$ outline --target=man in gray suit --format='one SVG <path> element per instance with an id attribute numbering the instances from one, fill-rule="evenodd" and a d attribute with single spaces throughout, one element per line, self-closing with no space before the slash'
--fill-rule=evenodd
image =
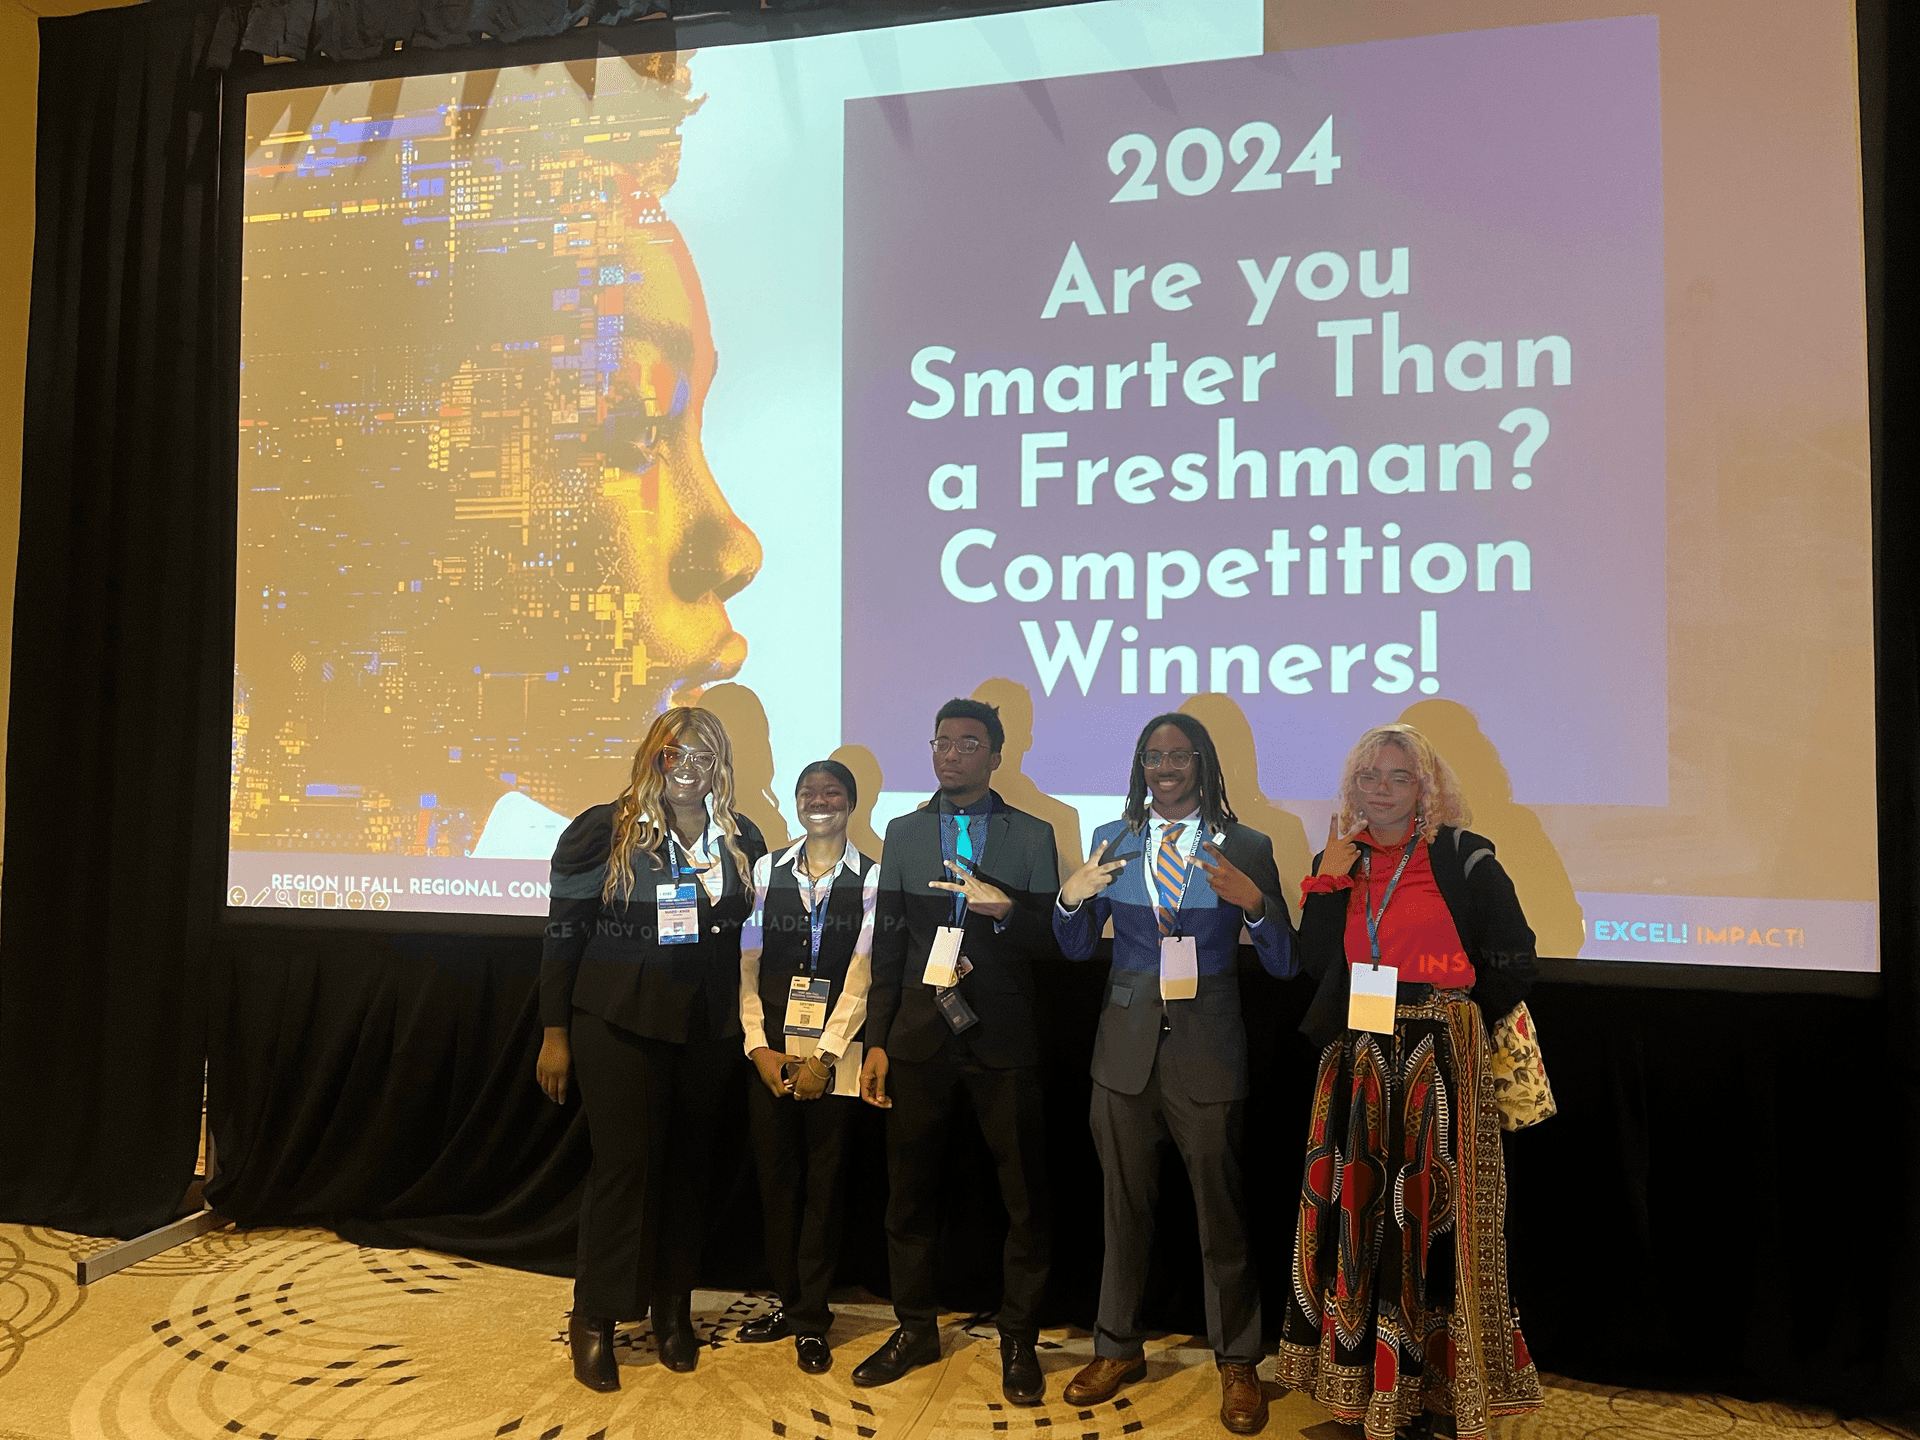
<path id="1" fill-rule="evenodd" d="M 1094 1050 L 1091 1127 L 1105 1177 L 1105 1254 L 1093 1360 L 1065 1389 L 1068 1404 L 1100 1404 L 1145 1373 L 1140 1312 L 1153 1233 L 1161 1147 L 1170 1139 L 1186 1164 L 1198 1211 L 1209 1337 L 1223 1381 L 1221 1421 L 1233 1433 L 1254 1434 L 1267 1422 L 1267 1403 L 1255 1371 L 1262 1354 L 1259 1287 L 1251 1262 L 1239 1153 L 1249 1073 L 1235 961 L 1243 923 L 1266 972 L 1280 979 L 1296 973 L 1291 924 L 1268 837 L 1237 823 L 1224 791 L 1217 753 L 1203 725 L 1186 715 L 1166 714 L 1149 721 L 1136 745 L 1125 816 L 1095 831 L 1092 857 L 1063 885 L 1052 923 L 1061 948 L 1070 960 L 1090 958 L 1107 919 L 1114 924 L 1113 968 Z"/>

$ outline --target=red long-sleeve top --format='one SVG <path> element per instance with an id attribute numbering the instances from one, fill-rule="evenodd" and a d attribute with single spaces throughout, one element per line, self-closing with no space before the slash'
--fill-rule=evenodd
<path id="1" fill-rule="evenodd" d="M 1382 964 L 1397 967 L 1401 983 L 1426 983 L 1442 988 L 1469 988 L 1475 983 L 1476 974 L 1434 876 L 1426 842 L 1419 841 L 1381 920 L 1378 932 Z M 1371 874 L 1363 867 L 1358 877 L 1321 875 L 1308 878 L 1302 885 L 1303 894 L 1366 886 L 1371 893 L 1373 910 L 1378 914 L 1404 847 L 1380 845 L 1364 833 L 1355 842 L 1371 854 Z M 1349 966 L 1371 962 L 1364 895 L 1357 893 L 1349 897 L 1343 948 Z"/>

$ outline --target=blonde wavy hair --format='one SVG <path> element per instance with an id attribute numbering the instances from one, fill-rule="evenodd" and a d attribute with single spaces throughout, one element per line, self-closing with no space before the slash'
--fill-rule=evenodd
<path id="1" fill-rule="evenodd" d="M 643 850 L 659 860 L 670 831 L 664 794 L 666 775 L 659 762 L 662 750 L 689 737 L 713 752 L 715 758 L 709 807 L 743 885 L 750 882 L 750 867 L 740 846 L 733 811 L 733 773 L 730 741 L 719 719 L 707 710 L 674 706 L 657 717 L 635 754 L 630 781 L 615 805 L 612 842 L 602 900 L 630 900 L 634 881 L 634 854 Z"/>
<path id="2" fill-rule="evenodd" d="M 1454 772 L 1420 731 L 1409 724 L 1398 723 L 1374 727 L 1364 734 L 1344 762 L 1339 788 L 1340 828 L 1348 831 L 1364 817 L 1358 781 L 1361 772 L 1373 766 L 1384 748 L 1392 746 L 1406 756 L 1419 781 L 1416 808 L 1424 835 L 1430 836 L 1441 826 L 1465 826 L 1472 819 Z"/>

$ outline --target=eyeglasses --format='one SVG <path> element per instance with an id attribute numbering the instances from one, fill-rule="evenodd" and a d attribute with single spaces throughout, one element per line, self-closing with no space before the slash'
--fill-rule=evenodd
<path id="1" fill-rule="evenodd" d="M 717 758 L 713 752 L 683 748 L 678 746 L 666 746 L 660 752 L 660 763 L 663 771 L 669 774 L 685 767 L 702 776 L 711 771 Z"/>
<path id="2" fill-rule="evenodd" d="M 1389 790 L 1403 792 L 1412 788 L 1418 783 L 1418 777 L 1410 772 L 1398 770 L 1385 775 L 1370 771 L 1358 774 L 1355 778 L 1356 787 L 1364 793 L 1381 793 Z"/>
<path id="3" fill-rule="evenodd" d="M 1149 769 L 1169 768 L 1176 770 L 1186 770 L 1192 765 L 1194 758 L 1194 751 L 1183 749 L 1164 751 L 1150 749 L 1140 753 L 1139 758 L 1144 768 Z"/>
<path id="4" fill-rule="evenodd" d="M 975 737 L 964 737 L 956 740 L 949 737 L 939 737 L 930 742 L 932 753 L 937 756 L 943 756 L 953 752 L 963 756 L 971 756 L 979 752 L 983 747 L 983 742 Z"/>

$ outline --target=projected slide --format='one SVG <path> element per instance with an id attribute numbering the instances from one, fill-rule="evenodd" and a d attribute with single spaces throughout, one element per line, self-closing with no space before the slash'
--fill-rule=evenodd
<path id="1" fill-rule="evenodd" d="M 1743 129 L 1726 77 L 1783 63 L 1782 45 L 1730 4 L 1612 18 L 1556 3 L 1536 23 L 1487 29 L 1470 6 L 1440 7 L 1417 36 L 1347 16 L 1289 21 L 1242 0 L 1115 1 L 886 31 L 250 95 L 247 137 L 230 906 L 544 915 L 550 847 L 572 814 L 618 794 L 651 716 L 675 701 L 711 704 L 734 731 L 754 815 L 773 831 L 800 765 L 839 751 L 873 784 L 872 829 L 926 797 L 928 717 L 950 695 L 979 693 L 1006 707 L 1014 742 L 1004 780 L 1056 823 L 1064 858 L 1119 807 L 1132 737 L 1150 713 L 1186 707 L 1222 735 L 1236 802 L 1297 880 L 1323 833 L 1342 756 L 1367 725 L 1408 718 L 1452 759 L 1551 956 L 1842 970 L 1877 969 L 1875 878 L 1837 856 L 1874 825 L 1864 345 L 1850 40 L 1844 5 L 1800 9 L 1788 142 Z"/>

